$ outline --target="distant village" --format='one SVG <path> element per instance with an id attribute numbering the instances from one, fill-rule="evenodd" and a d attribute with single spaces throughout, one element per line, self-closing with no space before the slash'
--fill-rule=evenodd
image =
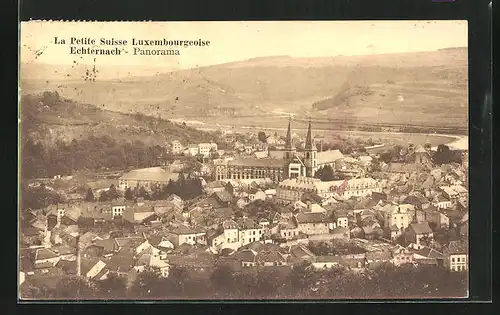
<path id="1" fill-rule="evenodd" d="M 390 153 L 373 150 L 352 150 L 348 153 L 337 150 L 323 150 L 323 142 L 313 136 L 313 127 L 310 122 L 305 138 L 295 134 L 290 121 L 285 135 L 273 135 L 224 133 L 217 142 L 192 144 L 174 141 L 165 145 L 176 159 L 148 168 L 94 174 L 94 179 L 74 190 L 74 173 L 29 181 L 29 189 L 44 189 L 65 196 L 62 201 L 37 209 L 21 208 L 20 282 L 40 286 L 55 286 L 64 275 L 77 275 L 94 282 L 105 281 L 111 274 L 122 276 L 131 283 L 146 269 L 155 268 L 167 279 L 173 267 L 208 274 L 222 265 L 237 271 L 271 268 L 291 269 L 304 264 L 315 270 L 343 269 L 359 273 L 385 265 L 418 267 L 423 265 L 455 272 L 468 271 L 468 172 L 467 151 L 441 146 L 433 149 L 429 143 L 416 143 L 389 149 Z M 442 150 L 450 150 L 460 157 L 461 162 L 435 159 Z"/>

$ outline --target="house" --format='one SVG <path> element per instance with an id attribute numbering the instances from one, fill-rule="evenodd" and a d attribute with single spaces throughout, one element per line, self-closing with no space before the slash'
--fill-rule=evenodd
<path id="1" fill-rule="evenodd" d="M 416 209 L 424 210 L 428 208 L 431 204 L 429 200 L 424 196 L 418 193 L 407 196 L 403 201 L 405 204 L 409 204 L 413 205 Z"/>
<path id="2" fill-rule="evenodd" d="M 127 188 L 142 187 L 149 190 L 162 185 L 167 185 L 170 180 L 174 180 L 174 181 L 178 179 L 178 174 L 173 172 L 167 171 L 160 167 L 149 167 L 151 168 L 136 169 L 126 173 L 122 175 L 119 179 L 118 186 L 120 190 L 126 190 Z"/>
<path id="3" fill-rule="evenodd" d="M 294 239 L 299 233 L 300 232 L 297 226 L 294 222 L 293 220 L 288 220 L 290 221 L 279 223 L 278 226 L 279 234 L 281 238 L 286 239 Z"/>
<path id="4" fill-rule="evenodd" d="M 392 259 L 391 261 L 394 265 L 399 266 L 405 264 L 413 264 L 414 260 L 414 254 L 408 249 L 398 245 L 395 249 L 392 250 Z"/>
<path id="5" fill-rule="evenodd" d="M 313 262 L 315 261 L 315 255 L 303 244 L 296 244 L 288 246 L 286 251 L 289 256 L 289 260 L 288 258 L 289 263 Z"/>
<path id="6" fill-rule="evenodd" d="M 348 228 L 349 226 L 349 221 L 347 212 L 343 211 L 335 211 L 334 214 L 336 221 L 336 223 L 335 221 L 337 227 L 341 227 Z"/>
<path id="7" fill-rule="evenodd" d="M 249 250 L 244 250 L 235 252 L 233 255 L 234 259 L 241 262 L 242 267 L 252 267 L 257 266 L 257 254 L 254 250 L 248 249 Z"/>
<path id="8" fill-rule="evenodd" d="M 182 153 L 183 149 L 183 147 L 180 141 L 176 140 L 173 140 L 171 144 L 172 152 L 174 155 L 178 155 L 178 154 Z"/>
<path id="9" fill-rule="evenodd" d="M 328 269 L 341 266 L 341 258 L 338 254 L 337 256 L 317 256 L 311 264 L 315 269 Z"/>
<path id="10" fill-rule="evenodd" d="M 275 196 L 277 192 L 276 189 L 268 189 L 263 192 L 266 194 L 267 199 L 271 199 Z"/>
<path id="11" fill-rule="evenodd" d="M 382 250 L 380 251 L 369 251 L 365 254 L 367 267 L 369 268 L 373 268 L 389 262 L 390 262 L 392 258 L 392 253 L 388 250 Z"/>
<path id="12" fill-rule="evenodd" d="M 225 191 L 217 191 L 212 194 L 212 197 L 216 199 L 220 206 L 226 207 L 230 206 L 231 203 L 233 199 L 233 196 L 228 192 L 224 190 Z"/>
<path id="13" fill-rule="evenodd" d="M 144 224 L 142 223 L 150 224 L 159 223 L 161 219 L 159 215 L 155 212 L 153 207 L 149 204 L 142 205 L 138 205 L 131 207 L 127 207 L 122 214 L 122 219 L 132 224 Z"/>
<path id="14" fill-rule="evenodd" d="M 402 234 L 402 230 L 395 225 L 391 225 L 389 229 L 389 235 L 391 240 L 396 240 Z"/>
<path id="15" fill-rule="evenodd" d="M 257 200 L 261 200 L 263 201 L 267 199 L 267 196 L 264 191 L 263 191 L 259 189 L 254 189 L 249 193 L 248 197 L 251 202 L 253 202 Z"/>
<path id="16" fill-rule="evenodd" d="M 468 193 L 468 192 L 466 188 L 460 185 L 453 185 L 449 186 L 440 186 L 439 188 L 443 193 L 447 199 L 452 200 L 463 199 L 467 197 Z"/>
<path id="17" fill-rule="evenodd" d="M 342 226 L 338 226 L 329 232 L 331 233 L 333 239 L 345 239 L 349 240 L 350 238 L 350 230 L 347 228 Z"/>
<path id="18" fill-rule="evenodd" d="M 73 206 L 64 210 L 64 214 L 63 215 L 60 219 L 61 224 L 66 225 L 76 225 L 81 215 L 81 210 L 79 207 Z"/>
<path id="19" fill-rule="evenodd" d="M 396 227 L 402 230 L 406 229 L 409 225 L 413 218 L 413 215 L 407 211 L 407 207 L 401 205 L 391 204 L 387 204 L 382 208 L 381 213 L 384 220 L 384 225 L 387 227 L 397 226 Z"/>
<path id="20" fill-rule="evenodd" d="M 329 221 L 324 213 L 318 212 L 308 212 L 306 213 L 301 213 L 297 214 L 294 218 L 299 231 L 307 235 L 322 234 L 329 234 Z"/>
<path id="21" fill-rule="evenodd" d="M 184 243 L 192 245 L 197 244 L 202 244 L 207 245 L 206 236 L 206 230 L 203 228 L 198 226 L 196 227 L 189 227 L 185 225 L 178 225 L 180 226 L 170 228 L 168 232 L 170 233 L 168 239 L 176 248 Z"/>
<path id="22" fill-rule="evenodd" d="M 221 192 L 225 191 L 225 184 L 220 181 L 214 181 L 206 184 L 206 185 L 204 188 L 207 195 L 211 195 L 216 192 Z"/>
<path id="23" fill-rule="evenodd" d="M 376 239 L 382 236 L 383 236 L 384 233 L 380 226 L 376 223 L 372 224 L 370 224 L 368 225 L 362 226 L 362 231 L 363 231 L 362 235 L 364 235 L 364 238 L 368 240 L 371 240 Z"/>
<path id="24" fill-rule="evenodd" d="M 358 271 L 361 270 L 366 267 L 366 258 L 365 254 L 350 254 L 348 255 L 341 255 L 340 258 L 340 264 L 346 268 L 350 270 Z"/>
<path id="25" fill-rule="evenodd" d="M 282 253 L 281 253 L 277 250 L 271 250 L 269 251 L 265 250 L 260 252 L 256 254 L 256 260 L 257 264 L 265 267 L 270 266 L 282 266 L 287 265 L 287 260 Z"/>
<path id="26" fill-rule="evenodd" d="M 40 248 L 36 250 L 35 257 L 34 262 L 35 260 L 35 265 L 47 263 L 51 264 L 53 267 L 60 259 L 60 255 L 51 249 L 49 248 Z"/>
<path id="27" fill-rule="evenodd" d="M 253 220 L 244 218 L 237 221 L 238 226 L 239 230 L 239 240 L 242 246 L 253 242 L 260 241 L 263 236 L 263 231 L 262 227 Z"/>
<path id="28" fill-rule="evenodd" d="M 437 228 L 444 228 L 448 229 L 450 225 L 450 221 L 447 215 L 446 214 L 439 211 L 433 210 L 429 211 L 425 211 L 425 221 Z"/>
<path id="29" fill-rule="evenodd" d="M 428 265 L 443 266 L 443 261 L 444 257 L 443 253 L 440 252 L 435 249 L 428 247 L 422 247 L 414 252 L 414 259 L 415 263 L 422 265 Z"/>
<path id="30" fill-rule="evenodd" d="M 183 208 L 184 204 L 184 200 L 182 198 L 175 194 L 171 194 L 165 201 L 174 205 L 179 208 Z"/>
<path id="31" fill-rule="evenodd" d="M 223 237 L 221 238 L 223 243 L 222 248 L 226 247 L 236 249 L 240 247 L 241 247 L 239 232 L 239 225 L 232 219 L 228 219 L 223 222 L 221 226 L 222 228 L 222 233 Z M 221 244 L 217 244 L 218 247 Z M 217 243 L 219 243 L 218 240 Z"/>
<path id="32" fill-rule="evenodd" d="M 132 236 L 130 237 L 120 237 L 114 238 L 114 251 L 118 252 L 118 251 L 122 252 L 139 253 L 145 249 L 149 247 L 149 244 L 145 238 L 141 236 Z"/>
<path id="33" fill-rule="evenodd" d="M 468 242 L 464 241 L 452 241 L 444 248 L 443 253 L 445 258 L 444 261 L 444 266 L 450 269 L 448 270 L 459 272 L 468 270 Z"/>
<path id="34" fill-rule="evenodd" d="M 426 246 L 433 242 L 433 232 L 428 223 L 424 222 L 422 223 L 415 223 L 411 224 L 406 232 L 406 240 L 409 242 L 414 243 L 418 246 L 422 245 Z"/>
<path id="35" fill-rule="evenodd" d="M 245 197 L 242 197 L 237 200 L 236 204 L 239 209 L 243 209 L 244 207 L 250 203 L 250 202 L 249 198 Z"/>
<path id="36" fill-rule="evenodd" d="M 170 268 L 170 266 L 167 260 L 164 259 L 167 257 L 161 257 L 157 255 L 153 255 L 150 251 L 147 250 L 141 253 L 135 264 L 134 269 L 139 272 L 141 272 L 147 267 L 151 267 L 158 268 L 162 277 L 168 277 Z"/>
<path id="37" fill-rule="evenodd" d="M 452 202 L 444 196 L 442 195 L 438 195 L 433 199 L 433 203 L 432 204 L 436 207 L 440 209 L 448 209 L 452 207 Z"/>

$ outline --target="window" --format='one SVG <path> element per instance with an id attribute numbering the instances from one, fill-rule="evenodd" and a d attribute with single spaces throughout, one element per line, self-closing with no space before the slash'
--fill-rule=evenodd
<path id="1" fill-rule="evenodd" d="M 455 258 L 451 258 L 451 261 L 454 262 L 455 262 Z"/>

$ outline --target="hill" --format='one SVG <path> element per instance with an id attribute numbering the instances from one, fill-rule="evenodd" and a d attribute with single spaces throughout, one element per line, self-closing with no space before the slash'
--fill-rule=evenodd
<path id="1" fill-rule="evenodd" d="M 179 140 L 183 143 L 213 141 L 213 135 L 187 126 L 162 119 L 144 115 L 140 113 L 128 114 L 106 110 L 93 105 L 85 104 L 61 97 L 57 92 L 46 92 L 41 94 L 31 95 L 23 95 L 21 99 L 21 117 L 22 135 L 31 137 L 46 144 L 55 143 L 56 140 L 70 141 L 74 139 L 81 139 L 93 136 L 98 137 L 105 135 L 119 141 L 132 141 L 139 140 L 148 145 L 162 145 L 173 140 Z"/>
<path id="2" fill-rule="evenodd" d="M 212 123 L 243 124 L 258 117 L 291 113 L 304 117 L 311 116 L 316 119 L 346 121 L 350 123 L 411 124 L 430 126 L 467 127 L 467 48 L 454 48 L 427 52 L 358 56 L 343 56 L 319 58 L 294 58 L 287 56 L 267 57 L 153 75 L 148 77 L 134 77 L 118 80 L 97 79 L 93 82 L 79 80 L 65 81 L 35 80 L 25 77 L 22 82 L 22 90 L 39 92 L 48 89 L 55 89 L 62 95 L 80 102 L 94 104 L 101 108 L 124 113 L 139 113 L 169 118 L 192 117 Z"/>

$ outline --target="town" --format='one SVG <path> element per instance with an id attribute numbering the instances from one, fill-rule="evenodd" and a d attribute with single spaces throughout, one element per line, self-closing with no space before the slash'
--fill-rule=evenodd
<path id="1" fill-rule="evenodd" d="M 22 192 L 20 235 L 20 281 L 23 298 L 123 298 L 129 294 L 134 298 L 165 297 L 188 297 L 187 280 L 201 293 L 193 297 L 232 297 L 265 295 L 279 297 L 285 280 L 271 282 L 273 275 L 279 279 L 292 279 L 289 286 L 299 288 L 302 297 L 324 297 L 363 296 L 382 296 L 390 291 L 393 296 L 446 294 L 437 277 L 458 277 L 450 294 L 464 294 L 467 287 L 465 280 L 468 267 L 468 230 L 467 149 L 443 145 L 432 147 L 430 143 L 409 143 L 405 146 L 366 145 L 337 149 L 315 134 L 313 123 L 309 122 L 306 136 L 295 134 L 291 118 L 285 134 L 223 132 L 213 143 L 182 143 L 177 140 L 164 145 L 172 159 L 157 158 L 151 167 L 97 172 L 87 182 L 75 184 L 76 174 L 63 174 L 30 180 Z M 416 282 L 423 281 L 420 287 L 407 291 L 387 279 L 399 279 L 408 274 Z M 369 281 L 378 282 L 381 292 L 370 291 Z M 258 280 L 237 280 L 246 275 Z M 166 282 L 177 288 L 169 291 Z"/>

